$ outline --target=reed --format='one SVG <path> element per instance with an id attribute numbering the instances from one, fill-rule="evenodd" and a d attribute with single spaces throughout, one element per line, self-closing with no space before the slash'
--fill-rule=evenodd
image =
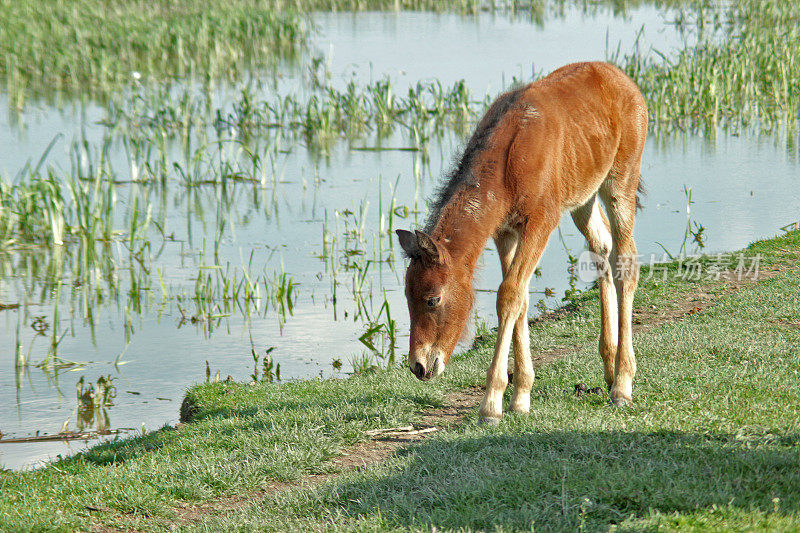
<path id="1" fill-rule="evenodd" d="M 277 144 L 279 134 L 292 136 L 318 149 L 326 149 L 337 139 L 345 139 L 351 142 L 386 138 L 399 128 L 417 149 L 429 139 L 452 130 L 463 136 L 472 121 L 485 106 L 485 100 L 476 100 L 462 80 L 446 88 L 438 81 L 418 83 L 408 89 L 405 96 L 399 95 L 390 78 L 362 85 L 351 80 L 342 91 L 327 82 L 316 83 L 309 94 L 263 95 L 246 85 L 221 104 L 190 88 L 170 84 L 143 87 L 136 92 L 118 97 L 108 103 L 104 125 L 117 134 L 135 139 L 131 146 L 135 151 L 133 159 L 139 160 L 152 151 L 152 139 L 173 139 L 206 138 L 211 134 L 218 139 L 237 139 L 245 145 L 254 137 L 274 138 Z M 251 161 L 255 170 L 262 160 L 251 153 Z M 139 161 L 137 167 L 151 168 L 146 162 Z"/>
<path id="2" fill-rule="evenodd" d="M 278 2 L 261 3 L 254 0 L 237 0 L 221 3 L 190 0 L 177 4 L 165 0 L 145 1 L 48 0 L 43 2 L 7 0 L 1 3 L 0 22 L 4 37 L 0 40 L 0 74 L 15 105 L 22 107 L 28 94 L 73 93 L 106 96 L 123 87 L 131 87 L 142 82 L 178 77 L 199 80 L 236 79 L 252 68 L 274 63 L 278 59 L 291 57 L 304 48 L 310 25 L 297 6 L 282 5 Z"/>
<path id="3" fill-rule="evenodd" d="M 675 16 L 676 24 L 700 35 L 699 43 L 671 55 L 647 56 L 638 49 L 627 55 L 612 57 L 638 82 L 649 102 L 652 127 L 663 131 L 678 130 L 701 130 L 713 136 L 718 127 L 737 132 L 742 130 L 775 131 L 796 135 L 800 117 L 800 11 L 798 3 L 775 0 L 736 0 L 718 5 L 708 5 L 703 2 L 692 2 Z"/>

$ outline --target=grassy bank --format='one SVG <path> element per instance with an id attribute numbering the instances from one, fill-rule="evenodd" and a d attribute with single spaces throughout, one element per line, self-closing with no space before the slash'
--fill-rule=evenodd
<path id="1" fill-rule="evenodd" d="M 644 281 L 636 299 L 640 317 L 669 310 L 691 298 L 717 297 L 715 306 L 646 328 L 635 337 L 639 363 L 634 408 L 614 410 L 599 396 L 576 396 L 571 392 L 576 381 L 598 386 L 603 382 L 595 347 L 598 321 L 597 294 L 584 293 L 576 312 L 561 320 L 536 323 L 532 329 L 532 345 L 537 352 L 580 345 L 580 350 L 538 371 L 530 416 L 507 416 L 496 430 L 471 423 L 431 438 L 383 464 L 340 477 L 314 489 L 275 493 L 219 515 L 212 513 L 185 527 L 205 529 L 356 529 L 363 530 L 453 528 L 478 529 L 579 529 L 645 529 L 656 528 L 741 529 L 749 527 L 788 529 L 800 527 L 800 462 L 798 368 L 800 361 L 800 306 L 798 302 L 800 232 L 750 246 L 745 255 L 761 253 L 761 270 L 781 269 L 757 282 L 732 290 L 721 282 L 680 280 L 673 264 L 667 281 Z M 100 524 L 155 530 L 168 528 L 178 506 L 224 496 L 255 494 L 274 483 L 337 470 L 329 459 L 356 442 L 366 440 L 365 430 L 402 425 L 419 419 L 423 410 L 442 405 L 449 390 L 482 383 L 493 340 L 490 335 L 466 353 L 457 356 L 442 379 L 421 384 L 402 368 L 347 379 L 270 384 L 214 383 L 195 387 L 187 394 L 197 409 L 191 424 L 101 445 L 35 472 L 0 472 L 0 522 L 6 530 L 50 529 L 73 530 Z"/>

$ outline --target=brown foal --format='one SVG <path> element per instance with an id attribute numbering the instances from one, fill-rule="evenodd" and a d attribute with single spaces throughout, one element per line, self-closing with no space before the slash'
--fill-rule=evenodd
<path id="1" fill-rule="evenodd" d="M 502 397 L 508 382 L 508 353 L 514 341 L 514 389 L 509 410 L 528 413 L 534 374 L 532 366 L 527 315 L 529 282 L 552 231 L 556 228 L 562 213 L 567 210 L 597 256 L 601 302 L 601 327 L 599 349 L 612 401 L 617 406 L 630 403 L 636 366 L 631 333 L 632 302 L 638 279 L 633 231 L 648 116 L 646 104 L 637 86 L 619 69 L 605 62 L 568 64 L 535 83 L 504 93 L 491 105 L 468 142 L 461 160 L 439 193 L 424 231 L 397 230 L 399 241 L 410 260 L 406 275 L 406 294 L 411 320 L 409 366 L 418 379 L 426 380 L 441 374 L 466 326 L 473 301 L 472 273 L 489 237 L 493 237 L 500 257 L 503 279 L 497 294 L 498 334 L 480 412 L 481 420 L 495 424 L 503 416 Z"/>

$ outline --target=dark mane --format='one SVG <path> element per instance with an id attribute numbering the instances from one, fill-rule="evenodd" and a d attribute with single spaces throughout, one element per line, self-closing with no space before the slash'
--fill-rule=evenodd
<path id="1" fill-rule="evenodd" d="M 495 128 L 508 111 L 515 105 L 527 86 L 523 86 L 504 93 L 497 98 L 487 111 L 467 143 L 460 158 L 456 159 L 456 163 L 443 184 L 436 192 L 430 204 L 429 215 L 423 231 L 430 234 L 434 229 L 440 218 L 442 211 L 456 193 L 465 188 L 477 185 L 477 179 L 473 171 L 473 164 L 477 156 L 486 149 L 489 141 Z"/>

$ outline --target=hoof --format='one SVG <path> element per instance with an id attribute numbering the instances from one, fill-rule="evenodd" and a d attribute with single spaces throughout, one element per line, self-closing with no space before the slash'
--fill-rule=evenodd
<path id="1" fill-rule="evenodd" d="M 526 414 L 530 412 L 530 399 L 528 395 L 512 396 L 512 400 L 509 406 L 509 412 L 521 414 Z"/>
<path id="2" fill-rule="evenodd" d="M 623 407 L 631 406 L 632 402 L 632 400 L 624 398 L 625 397 L 618 397 L 616 398 L 612 398 L 610 401 L 611 405 L 618 408 Z"/>
<path id="3" fill-rule="evenodd" d="M 480 416 L 479 418 L 479 422 L 481 425 L 492 426 L 497 426 L 500 424 L 501 418 L 497 417 L 486 417 Z"/>

